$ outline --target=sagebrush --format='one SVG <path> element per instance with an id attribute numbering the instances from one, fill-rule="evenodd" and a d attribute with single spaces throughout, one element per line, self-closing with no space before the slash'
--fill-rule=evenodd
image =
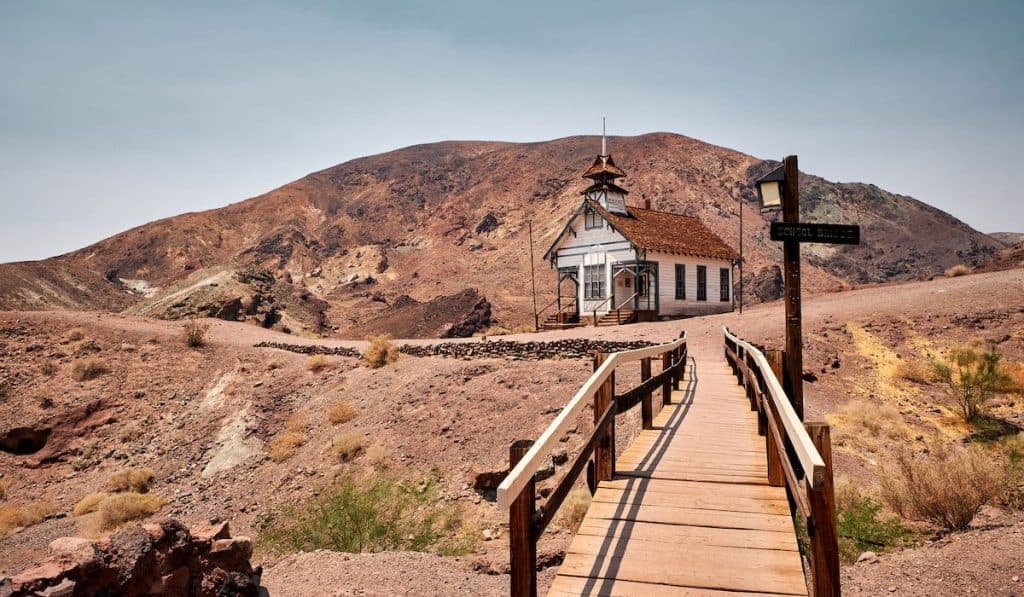
<path id="1" fill-rule="evenodd" d="M 193 348 L 198 348 L 203 347 L 206 343 L 206 335 L 209 330 L 209 325 L 194 319 L 189 319 L 183 325 L 183 338 L 187 346 Z"/>
<path id="2" fill-rule="evenodd" d="M 95 379 L 109 372 L 109 370 L 103 362 L 97 359 L 89 359 L 82 361 L 76 361 L 72 368 L 72 378 L 77 381 L 82 382 Z"/>

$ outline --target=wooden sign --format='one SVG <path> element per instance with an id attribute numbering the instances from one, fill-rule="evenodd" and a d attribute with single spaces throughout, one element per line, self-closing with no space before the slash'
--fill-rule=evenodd
<path id="1" fill-rule="evenodd" d="M 805 223 L 799 223 L 793 224 L 781 222 L 771 222 L 770 237 L 772 241 L 795 241 L 803 243 L 844 244 L 853 245 L 860 244 L 860 227 L 856 225 Z"/>

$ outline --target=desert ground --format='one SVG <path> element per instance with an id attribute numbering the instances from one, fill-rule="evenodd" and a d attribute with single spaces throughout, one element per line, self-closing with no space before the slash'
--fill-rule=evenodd
<path id="1" fill-rule="evenodd" d="M 273 595 L 341 595 L 444 594 L 501 594 L 507 592 L 506 515 L 491 500 L 484 479 L 506 469 L 508 445 L 515 439 L 537 437 L 591 371 L 587 359 L 452 358 L 403 356 L 379 369 L 351 356 L 318 357 L 254 345 L 269 342 L 365 350 L 366 342 L 301 338 L 248 324 L 209 320 L 204 347 L 190 348 L 182 338 L 182 323 L 118 314 L 64 311 L 0 312 L 0 475 L 6 508 L 39 505 L 43 520 L 0 537 L 0 577 L 18 573 L 44 558 L 49 541 L 64 535 L 102 535 L 95 513 L 73 516 L 74 507 L 88 494 L 103 491 L 115 474 L 126 469 L 150 469 L 155 477 L 150 491 L 167 499 L 159 513 L 193 524 L 229 520 L 233 533 L 258 538 L 254 563 L 263 565 L 263 583 Z M 1024 269 L 1010 270 L 811 296 L 804 301 L 805 371 L 808 419 L 826 419 L 832 424 L 838 477 L 873 491 L 879 472 L 897 448 L 937 435 L 957 443 L 974 431 L 958 419 L 943 386 L 907 379 L 901 365 L 976 339 L 996 344 L 1008 364 L 1024 362 Z M 455 556 L 398 551 L 352 555 L 325 550 L 291 554 L 260 542 L 275 512 L 313 500 L 339 478 L 354 475 L 439 478 L 437 500 L 460 510 L 465 547 Z M 987 506 L 968 533 L 923 532 L 918 543 L 844 568 L 843 583 L 848 593 L 913 595 L 1024 594 L 1024 517 L 1007 509 Z M 685 330 L 692 343 L 720 345 L 722 325 L 769 347 L 782 347 L 782 304 L 767 302 L 736 313 L 672 321 L 501 336 L 501 340 L 552 341 L 563 339 L 668 341 Z M 540 544 L 543 592 L 571 534 L 561 522 L 547 533 Z M 1010 394 L 993 401 L 993 415 L 1024 428 L 1024 398 Z M 564 444 L 568 454 L 577 449 L 590 421 L 582 420 Z M 865 410 L 889 422 L 884 427 L 864 426 Z M 342 439 L 356 447 L 343 453 L 336 449 Z M 456 340 L 473 343 L 493 341 L 493 337 Z M 394 340 L 395 345 L 441 342 Z"/>

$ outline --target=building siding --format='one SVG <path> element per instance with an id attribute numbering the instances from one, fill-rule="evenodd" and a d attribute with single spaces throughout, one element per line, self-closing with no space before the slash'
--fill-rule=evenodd
<path id="1" fill-rule="evenodd" d="M 732 278 L 731 263 L 726 260 L 659 253 L 648 253 L 648 260 L 659 262 L 659 316 L 686 316 L 726 312 L 732 311 Z M 697 265 L 707 266 L 707 301 L 697 301 Z M 676 285 L 676 264 L 685 265 L 686 300 L 676 299 L 675 291 Z M 730 272 L 729 301 L 720 301 L 720 268 L 727 268 Z"/>

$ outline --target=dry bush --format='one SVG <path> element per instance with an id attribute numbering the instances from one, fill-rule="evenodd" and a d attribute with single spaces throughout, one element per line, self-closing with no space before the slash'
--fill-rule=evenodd
<path id="1" fill-rule="evenodd" d="M 77 517 L 97 511 L 101 502 L 109 497 L 107 493 L 101 492 L 89 493 L 76 503 L 73 509 L 72 514 Z"/>
<path id="2" fill-rule="evenodd" d="M 1002 438 L 999 444 L 999 449 L 1006 461 L 1009 480 L 1004 494 L 1000 501 L 1006 506 L 1016 510 L 1024 510 L 1024 433 L 1018 433 L 1013 435 Z"/>
<path id="3" fill-rule="evenodd" d="M 155 481 L 155 476 L 152 470 L 143 468 L 127 468 L 114 474 L 108 479 L 106 487 L 108 491 L 116 493 L 122 492 L 148 493 L 151 484 Z"/>
<path id="4" fill-rule="evenodd" d="M 384 334 L 367 336 L 366 340 L 370 343 L 362 354 L 363 361 L 371 368 L 379 368 L 396 361 L 399 357 L 399 352 L 397 348 L 391 341 L 390 335 Z"/>
<path id="5" fill-rule="evenodd" d="M 148 493 L 144 494 L 130 492 L 116 494 L 109 496 L 100 502 L 98 508 L 101 527 L 107 530 L 113 529 L 127 522 L 144 518 L 158 512 L 166 502 L 166 499 L 159 495 Z"/>
<path id="6" fill-rule="evenodd" d="M 908 427 L 901 413 L 891 405 L 855 400 L 841 406 L 836 417 L 830 415 L 829 420 L 833 423 L 836 445 L 872 451 L 876 451 L 880 443 L 900 440 L 908 436 Z"/>
<path id="7" fill-rule="evenodd" d="M 3 478 L 0 478 L 0 501 L 4 501 L 6 500 L 12 484 L 11 480 Z"/>
<path id="8" fill-rule="evenodd" d="M 267 365 L 267 369 L 271 371 L 273 371 L 281 368 L 282 364 L 278 361 L 274 360 L 275 361 L 270 361 Z"/>
<path id="9" fill-rule="evenodd" d="M 109 372 L 109 369 L 99 359 L 91 359 L 83 361 L 77 361 L 72 368 L 72 378 L 77 381 L 81 382 L 94 379 Z"/>
<path id="10" fill-rule="evenodd" d="M 365 445 L 365 441 L 362 435 L 354 432 L 348 432 L 336 436 L 331 445 L 331 451 L 337 458 L 343 462 L 350 462 L 360 455 L 364 451 Z"/>
<path id="11" fill-rule="evenodd" d="M 303 412 L 297 412 L 293 414 L 285 421 L 285 429 L 291 432 L 300 433 L 305 431 L 309 425 L 309 418 L 307 414 Z"/>
<path id="12" fill-rule="evenodd" d="M 588 489 L 584 487 L 575 489 L 567 495 L 560 509 L 558 515 L 560 523 L 563 527 L 567 528 L 574 534 L 577 532 L 582 522 L 591 503 L 592 497 Z"/>
<path id="13" fill-rule="evenodd" d="M 27 527 L 40 523 L 56 511 L 56 506 L 50 502 L 34 502 L 20 506 L 0 506 L 0 539 L 16 529 Z"/>
<path id="14" fill-rule="evenodd" d="M 944 272 L 945 276 L 950 278 L 957 277 L 969 274 L 972 271 L 969 267 L 963 264 L 959 264 L 949 268 Z"/>
<path id="15" fill-rule="evenodd" d="M 366 449 L 365 459 L 374 469 L 381 470 L 387 469 L 391 462 L 392 458 L 392 453 L 384 444 L 374 443 Z"/>
<path id="16" fill-rule="evenodd" d="M 195 348 L 203 347 L 206 343 L 205 337 L 209 329 L 209 325 L 193 319 L 186 321 L 183 325 L 183 338 L 185 343 L 188 347 Z"/>
<path id="17" fill-rule="evenodd" d="M 143 437 L 143 430 L 138 426 L 133 424 L 125 427 L 119 434 L 119 440 L 123 443 L 131 443 L 137 441 Z"/>
<path id="18" fill-rule="evenodd" d="M 310 371 L 314 373 L 318 373 L 330 367 L 331 364 L 329 359 L 324 354 L 317 354 L 310 357 L 307 362 L 307 366 Z"/>
<path id="19" fill-rule="evenodd" d="M 929 384 L 937 380 L 935 369 L 931 364 L 920 358 L 907 358 L 900 361 L 897 366 L 896 371 L 896 375 L 904 380 L 923 385 Z"/>
<path id="20" fill-rule="evenodd" d="M 1016 363 L 1009 363 L 1004 365 L 1003 369 L 1008 378 L 1007 382 L 1003 389 L 1006 392 L 1011 393 L 1024 394 L 1024 362 L 1018 362 Z"/>
<path id="21" fill-rule="evenodd" d="M 39 368 L 41 373 L 46 376 L 51 377 L 57 373 L 58 367 L 56 363 L 48 360 L 41 363 Z"/>
<path id="22" fill-rule="evenodd" d="M 305 443 L 305 435 L 302 433 L 286 431 L 273 439 L 268 446 L 268 453 L 273 461 L 278 462 L 282 462 L 293 456 L 298 447 Z"/>
<path id="23" fill-rule="evenodd" d="M 896 466 L 883 469 L 880 479 L 882 498 L 893 510 L 906 518 L 926 521 L 950 530 L 965 530 L 981 507 L 1004 493 L 1010 480 L 1006 468 L 996 459 L 984 452 L 983 448 L 937 445 L 926 454 L 917 456 L 905 449 L 896 454 Z"/>
<path id="24" fill-rule="evenodd" d="M 329 422 L 334 425 L 342 424 L 353 419 L 356 415 L 356 411 L 346 399 L 338 399 L 332 403 L 328 410 L 327 415 Z"/>
<path id="25" fill-rule="evenodd" d="M 77 342 L 83 340 L 85 337 L 85 332 L 79 328 L 75 328 L 68 331 L 66 338 L 68 342 Z"/>

